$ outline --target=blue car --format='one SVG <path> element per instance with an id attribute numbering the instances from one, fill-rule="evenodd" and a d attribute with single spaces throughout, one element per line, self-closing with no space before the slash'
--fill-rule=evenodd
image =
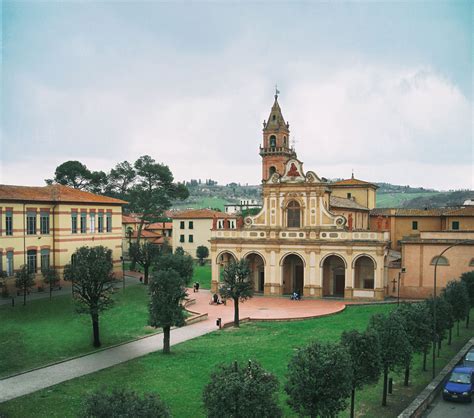
<path id="1" fill-rule="evenodd" d="M 444 387 L 443 392 L 443 399 L 448 400 L 455 400 L 472 402 L 472 396 L 474 392 L 474 368 L 461 366 L 462 367 L 455 367 Z"/>

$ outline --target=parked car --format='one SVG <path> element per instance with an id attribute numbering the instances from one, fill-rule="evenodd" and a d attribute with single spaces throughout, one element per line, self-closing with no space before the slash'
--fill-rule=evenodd
<path id="1" fill-rule="evenodd" d="M 452 372 L 448 380 L 445 384 L 443 391 L 443 400 L 455 400 L 466 401 L 471 402 L 474 389 L 474 368 L 462 366 L 457 366 Z"/>
<path id="2" fill-rule="evenodd" d="M 465 356 L 463 360 L 463 366 L 470 367 L 474 368 L 474 348 L 471 348 L 467 354 Z"/>

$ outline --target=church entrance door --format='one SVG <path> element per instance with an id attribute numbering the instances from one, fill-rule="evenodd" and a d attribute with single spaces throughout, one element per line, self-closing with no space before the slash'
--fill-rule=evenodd
<path id="1" fill-rule="evenodd" d="M 245 257 L 248 262 L 249 267 L 250 271 L 250 277 L 253 282 L 254 290 L 257 292 L 264 292 L 264 279 L 265 281 L 264 272 L 264 261 L 261 255 L 257 253 L 250 253 Z"/>
<path id="2" fill-rule="evenodd" d="M 331 255 L 324 260 L 323 267 L 323 296 L 344 297 L 345 281 L 345 264 L 343 259 L 339 256 L 335 255 Z"/>
<path id="3" fill-rule="evenodd" d="M 295 254 L 288 254 L 284 259 L 282 265 L 282 276 L 283 294 L 292 294 L 293 292 L 297 292 L 303 295 L 304 285 L 304 266 L 303 261 L 301 257 Z"/>

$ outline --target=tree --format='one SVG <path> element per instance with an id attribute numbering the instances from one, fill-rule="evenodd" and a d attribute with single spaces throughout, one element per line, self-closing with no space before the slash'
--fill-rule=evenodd
<path id="1" fill-rule="evenodd" d="M 78 161 L 71 160 L 63 163 L 56 168 L 55 173 L 54 179 L 50 180 L 46 180 L 47 184 L 57 183 L 78 189 L 85 189 L 89 182 L 90 176 L 90 172 L 85 165 Z"/>
<path id="2" fill-rule="evenodd" d="M 199 260 L 201 266 L 204 265 L 204 259 L 208 257 L 209 255 L 209 250 L 206 246 L 200 245 L 202 246 L 198 246 L 196 250 L 196 256 Z"/>
<path id="3" fill-rule="evenodd" d="M 438 343 L 438 357 L 441 347 L 441 343 L 446 337 L 446 331 L 449 331 L 449 337 L 448 344 L 452 343 L 451 342 L 451 331 L 454 324 L 453 313 L 453 309 L 451 305 L 445 298 L 441 296 L 437 296 L 436 301 L 436 327 L 435 331 L 436 333 L 433 337 Z M 431 317 L 433 318 L 434 308 L 434 303 L 433 298 L 428 298 L 425 302 L 427 305 L 430 312 Z"/>
<path id="4" fill-rule="evenodd" d="M 234 299 L 234 327 L 240 327 L 239 318 L 239 303 L 253 297 L 254 291 L 253 283 L 250 277 L 250 271 L 247 260 L 243 259 L 237 261 L 232 261 L 224 268 L 222 284 L 219 290 L 222 297 Z"/>
<path id="5" fill-rule="evenodd" d="M 166 247 L 163 247 L 165 250 L 161 252 L 160 256 L 157 258 L 155 268 L 158 271 L 171 269 L 177 272 L 185 285 L 185 287 L 189 285 L 193 277 L 194 269 L 194 263 L 192 258 L 190 255 L 182 254 L 177 252 L 173 254 L 166 251 Z"/>
<path id="6" fill-rule="evenodd" d="M 133 418 L 137 417 L 144 418 L 167 418 L 171 416 L 168 406 L 162 401 L 158 394 L 147 393 L 142 397 L 135 392 L 122 389 L 117 389 L 110 393 L 102 391 L 88 395 L 85 399 L 81 416 L 85 418 L 113 418 L 117 417 L 126 418 Z"/>
<path id="7" fill-rule="evenodd" d="M 283 414 L 278 404 L 278 390 L 279 384 L 276 377 L 262 368 L 260 364 L 249 360 L 246 366 L 240 367 L 237 362 L 219 365 L 211 375 L 211 380 L 204 389 L 203 394 L 204 404 L 209 418 L 268 418 L 279 417 Z"/>
<path id="8" fill-rule="evenodd" d="M 470 304 L 470 308 L 468 311 L 466 319 L 466 328 L 470 327 L 469 326 L 470 314 L 470 309 L 474 307 L 474 270 L 472 271 L 463 273 L 461 276 L 461 281 L 465 283 L 469 296 Z"/>
<path id="9" fill-rule="evenodd" d="M 423 370 L 426 370 L 426 357 L 432 341 L 432 318 L 426 304 L 418 303 L 403 303 L 391 314 L 398 315 L 399 319 L 403 325 L 409 341 L 414 353 L 424 354 L 423 363 Z M 409 382 L 410 366 L 410 361 L 405 366 L 405 374 L 404 385 L 408 386 Z"/>
<path id="10" fill-rule="evenodd" d="M 347 400 L 351 393 L 352 387 L 352 375 L 351 358 L 346 348 L 339 344 L 330 343 L 322 344 L 316 341 L 303 348 L 299 349 L 290 361 L 288 368 L 287 382 L 285 386 L 285 390 L 289 397 L 287 401 L 291 408 L 301 416 L 320 417 L 333 417 L 346 408 Z"/>
<path id="11" fill-rule="evenodd" d="M 182 246 L 178 246 L 177 248 L 176 246 L 175 253 L 175 254 L 179 255 L 183 255 L 185 254 L 184 250 Z"/>
<path id="12" fill-rule="evenodd" d="M 105 194 L 107 183 L 108 178 L 106 173 L 102 171 L 89 171 L 88 178 L 88 182 L 85 188 L 89 192 L 97 194 Z"/>
<path id="13" fill-rule="evenodd" d="M 94 347 L 100 347 L 99 324 L 99 314 L 110 307 L 114 303 L 110 296 L 113 292 L 113 285 L 114 279 L 113 268 L 112 251 L 102 246 L 90 247 L 85 246 L 76 250 L 72 258 L 74 261 L 70 264 L 66 265 L 64 271 L 64 279 L 72 282 L 73 290 L 73 296 L 76 303 L 76 309 L 78 313 L 85 313 L 91 316 L 93 331 L 93 343 Z"/>
<path id="14" fill-rule="evenodd" d="M 355 391 L 362 389 L 364 385 L 373 384 L 377 383 L 381 373 L 381 359 L 380 354 L 381 350 L 378 338 L 376 334 L 367 331 L 360 333 L 356 330 L 344 332 L 341 337 L 341 343 L 347 350 L 351 359 L 352 374 L 351 389 L 351 418 L 354 418 L 355 396 Z"/>
<path id="15" fill-rule="evenodd" d="M 174 179 L 169 167 L 163 164 L 156 163 L 150 156 L 146 155 L 141 157 L 134 163 L 134 167 L 136 174 L 136 182 L 130 189 L 130 210 L 135 213 L 139 213 L 141 222 L 138 227 L 137 234 L 137 241 L 140 242 L 141 232 L 145 222 L 154 222 L 162 215 L 165 210 L 170 208 L 173 200 L 184 200 L 189 196 L 189 192 L 184 184 L 174 183 Z"/>
<path id="16" fill-rule="evenodd" d="M 48 267 L 41 270 L 43 277 L 44 282 L 49 286 L 50 296 L 50 300 L 52 297 L 52 291 L 55 286 L 59 283 L 60 279 L 57 270 L 51 267 Z"/>
<path id="17" fill-rule="evenodd" d="M 34 285 L 35 281 L 34 280 L 34 275 L 29 269 L 27 265 L 22 265 L 19 270 L 15 274 L 16 279 L 15 284 L 18 289 L 23 292 L 24 301 L 23 305 L 26 305 L 26 295 Z"/>
<path id="18" fill-rule="evenodd" d="M 149 285 L 151 299 L 149 307 L 150 325 L 154 327 L 159 327 L 163 328 L 164 343 L 163 344 L 163 354 L 170 354 L 170 331 L 172 326 L 176 326 L 180 327 L 185 325 L 184 307 L 182 306 L 182 302 L 187 295 L 184 281 L 176 270 L 168 269 L 154 272 Z"/>
<path id="19" fill-rule="evenodd" d="M 403 325 L 396 316 L 392 315 L 387 316 L 382 314 L 376 314 L 371 317 L 368 329 L 376 333 L 380 342 L 381 352 L 381 361 L 384 378 L 383 387 L 382 406 L 386 406 L 387 402 L 387 397 L 388 375 L 390 371 L 394 371 L 397 366 L 403 367 L 407 364 L 407 359 L 413 352 Z"/>
<path id="20" fill-rule="evenodd" d="M 130 257 L 138 264 L 143 267 L 144 271 L 144 284 L 148 286 L 149 276 L 149 270 L 154 261 L 157 259 L 160 253 L 160 248 L 159 246 L 148 241 L 143 242 L 137 242 L 131 243 L 130 247 L 129 252 Z"/>
<path id="21" fill-rule="evenodd" d="M 452 280 L 447 283 L 446 287 L 442 290 L 442 294 L 450 305 L 452 306 L 453 318 L 457 323 L 457 336 L 459 336 L 459 325 L 460 321 L 466 318 L 470 309 L 470 300 L 468 290 L 465 282 L 456 280 Z"/>
<path id="22" fill-rule="evenodd" d="M 118 198 L 125 199 L 127 196 L 130 188 L 133 184 L 136 178 L 136 173 L 134 167 L 128 161 L 124 161 L 117 164 L 110 172 L 108 176 L 107 193 L 113 196 Z"/>

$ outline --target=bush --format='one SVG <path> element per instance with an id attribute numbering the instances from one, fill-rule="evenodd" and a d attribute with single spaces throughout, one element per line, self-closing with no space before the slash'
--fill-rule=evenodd
<path id="1" fill-rule="evenodd" d="M 240 368 L 237 362 L 227 365 L 221 365 L 211 374 L 211 382 L 204 388 L 203 397 L 208 417 L 251 418 L 281 417 L 282 413 L 278 405 L 278 388 L 279 384 L 277 378 L 263 369 L 257 362 L 249 361 L 247 366 Z"/>
<path id="2" fill-rule="evenodd" d="M 84 402 L 83 412 L 81 416 L 85 418 L 114 418 L 118 417 L 125 418 L 166 418 L 171 417 L 168 407 L 160 398 L 158 394 L 147 393 L 141 398 L 136 392 L 119 389 L 109 393 L 102 391 L 89 395 Z"/>

